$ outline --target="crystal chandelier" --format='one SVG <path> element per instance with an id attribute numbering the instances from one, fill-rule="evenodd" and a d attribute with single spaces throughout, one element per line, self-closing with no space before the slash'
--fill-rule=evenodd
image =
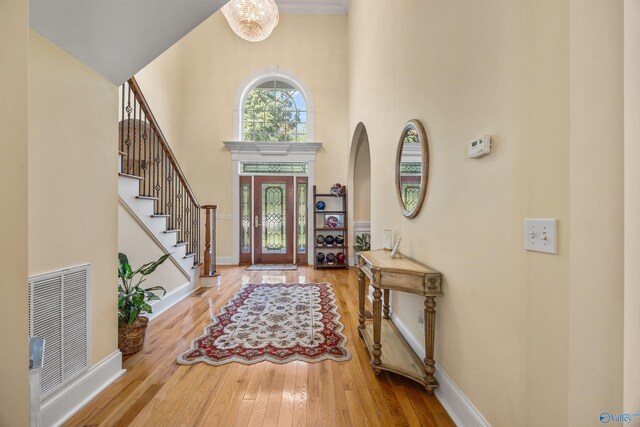
<path id="1" fill-rule="evenodd" d="M 279 17 L 278 8 L 274 0 L 231 0 L 221 8 L 223 14 L 236 34 L 247 41 L 255 42 L 264 40 L 269 36 L 278 23 Z"/>

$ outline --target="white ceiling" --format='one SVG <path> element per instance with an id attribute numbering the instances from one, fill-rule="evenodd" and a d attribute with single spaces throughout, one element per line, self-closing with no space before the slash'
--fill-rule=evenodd
<path id="1" fill-rule="evenodd" d="M 228 0 L 190 0 L 186 1 L 172 0 L 30 0 L 30 27 L 114 83 L 119 85 L 140 70 L 185 35 L 218 10 Z"/>
<path id="2" fill-rule="evenodd" d="M 119 85 L 138 72 L 158 56 L 214 13 L 229 0 L 30 0 L 30 27 L 36 31 L 112 82 Z M 349 0 L 276 0 L 281 13 L 347 14 Z"/>

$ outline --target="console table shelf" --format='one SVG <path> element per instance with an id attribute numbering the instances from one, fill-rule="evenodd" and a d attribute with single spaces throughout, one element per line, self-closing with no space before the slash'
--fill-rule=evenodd
<path id="1" fill-rule="evenodd" d="M 381 363 L 379 367 L 381 369 L 390 371 L 412 379 L 422 384 L 425 372 L 422 361 L 417 357 L 407 342 L 390 319 L 383 319 L 381 323 L 381 340 L 384 344 L 384 351 L 380 357 Z M 361 335 L 365 342 L 370 353 L 372 353 L 374 341 L 373 334 L 373 321 L 365 321 L 365 327 L 362 331 Z"/>
<path id="2" fill-rule="evenodd" d="M 371 364 L 376 375 L 385 370 L 405 376 L 423 385 L 430 395 L 438 385 L 435 375 L 435 359 L 434 359 L 436 307 L 435 298 L 442 295 L 441 285 L 442 277 L 441 273 L 408 257 L 391 258 L 391 251 L 381 250 L 358 252 L 359 284 L 359 296 L 358 331 L 371 355 Z M 425 297 L 425 308 L 424 312 L 426 357 L 423 363 L 415 353 L 390 318 L 389 291 L 411 293 Z M 365 300 L 368 296 L 366 277 L 374 288 L 373 319 L 368 321 L 365 316 Z"/>

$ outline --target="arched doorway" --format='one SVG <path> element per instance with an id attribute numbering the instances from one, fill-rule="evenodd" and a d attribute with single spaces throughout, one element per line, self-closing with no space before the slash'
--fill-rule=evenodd
<path id="1" fill-rule="evenodd" d="M 370 242 L 371 224 L 371 163 L 369 141 L 365 125 L 361 121 L 355 128 L 351 143 L 349 163 L 348 185 L 350 189 L 349 208 L 352 220 L 351 227 L 352 233 L 351 240 L 356 247 L 361 242 L 365 235 L 369 235 Z M 352 246 L 351 258 L 355 257 L 355 251 Z"/>

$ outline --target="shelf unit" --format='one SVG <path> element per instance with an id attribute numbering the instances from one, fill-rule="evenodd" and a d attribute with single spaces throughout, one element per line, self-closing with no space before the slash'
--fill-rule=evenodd
<path id="1" fill-rule="evenodd" d="M 348 218 L 347 211 L 348 201 L 347 196 L 348 192 L 346 187 L 344 187 L 344 194 L 339 196 L 329 193 L 318 193 L 314 184 L 313 189 L 314 229 L 313 237 L 314 255 L 314 269 L 337 268 L 348 268 Z M 332 253 L 336 255 L 341 252 L 345 254 L 345 262 L 329 264 L 326 260 L 322 263 L 317 263 L 317 254 L 320 252 L 327 254 Z M 338 235 L 342 235 L 344 239 L 344 243 L 340 245 L 335 244 L 331 246 L 325 245 L 318 245 L 316 240 L 318 235 L 330 235 L 334 236 Z M 343 215 L 343 227 L 331 228 L 325 227 L 325 215 L 332 215 Z M 318 210 L 315 204 L 319 201 L 324 201 L 327 207 L 325 210 Z"/>

